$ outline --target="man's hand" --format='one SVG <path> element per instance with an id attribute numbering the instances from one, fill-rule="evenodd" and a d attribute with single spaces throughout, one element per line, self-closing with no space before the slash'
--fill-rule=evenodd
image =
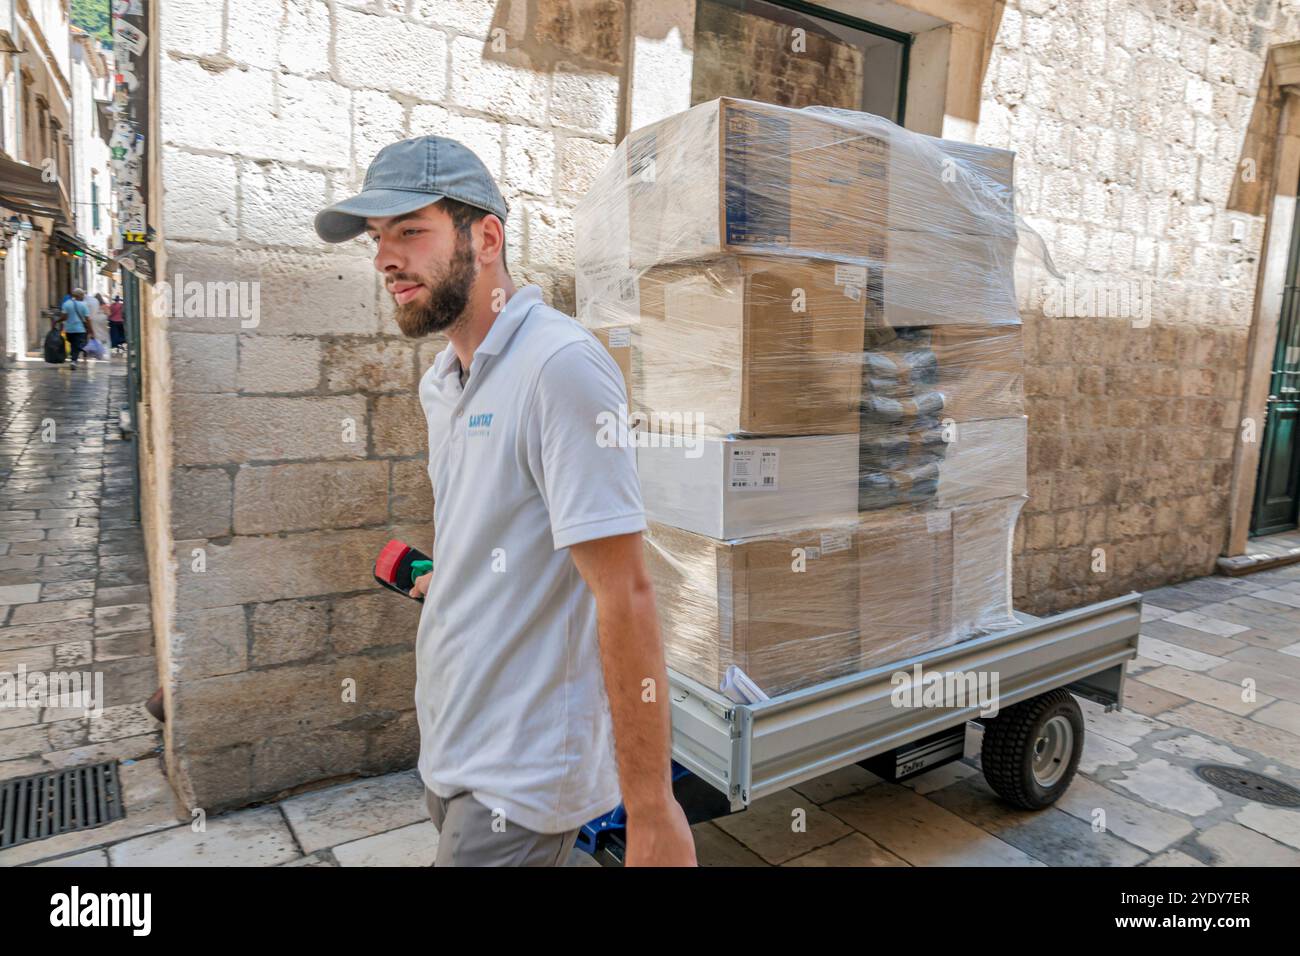
<path id="1" fill-rule="evenodd" d="M 660 811 L 648 813 L 642 810 L 636 817 L 629 816 L 627 830 L 627 846 L 624 866 L 693 867 L 698 866 L 693 837 L 683 809 L 675 800 L 670 800 Z"/>
<path id="2" fill-rule="evenodd" d="M 570 547 L 570 556 L 596 599 L 599 648 L 613 727 L 620 786 L 628 819 L 626 865 L 671 866 L 696 866 L 693 836 L 682 810 L 673 797 L 671 785 L 671 729 L 668 679 L 652 588 L 645 565 L 640 532 L 587 541 Z"/>
<path id="3" fill-rule="evenodd" d="M 433 572 L 429 572 L 414 579 L 409 593 L 412 598 L 419 598 L 424 597 L 427 593 Z"/>

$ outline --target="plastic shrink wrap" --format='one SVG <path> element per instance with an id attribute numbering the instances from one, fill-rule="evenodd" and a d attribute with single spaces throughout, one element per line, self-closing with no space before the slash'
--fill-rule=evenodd
<path id="1" fill-rule="evenodd" d="M 733 664 L 772 696 L 906 658 L 1011 624 L 1011 537 L 1027 491 L 1022 338 L 1013 280 L 1018 228 L 1012 201 L 1013 153 L 913 134 L 875 115 L 818 108 L 800 110 L 721 98 L 629 134 L 577 208 L 577 312 L 617 360 L 628 382 L 627 438 L 634 442 L 650 529 L 645 537 L 670 667 L 715 689 Z"/>

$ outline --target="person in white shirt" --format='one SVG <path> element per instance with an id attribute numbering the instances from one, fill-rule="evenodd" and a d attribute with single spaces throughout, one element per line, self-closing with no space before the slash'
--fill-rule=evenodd
<path id="1" fill-rule="evenodd" d="M 108 311 L 102 294 L 96 293 L 86 300 L 90 309 L 89 324 L 92 337 L 97 340 L 107 349 L 109 340 Z"/>
<path id="2" fill-rule="evenodd" d="M 451 342 L 421 379 L 420 396 L 429 428 L 429 470 L 434 492 L 433 571 L 417 580 L 412 593 L 425 595 L 416 646 L 416 707 L 421 736 L 419 765 L 431 816 L 440 833 L 436 865 L 557 865 L 564 862 L 582 824 L 624 804 L 627 814 L 627 865 L 696 865 L 692 833 L 672 793 L 669 688 L 652 588 L 643 559 L 641 533 L 646 527 L 632 448 L 603 444 L 597 417 L 627 401 L 619 369 L 590 333 L 569 317 L 545 305 L 536 285 L 517 290 L 506 267 L 504 223 L 508 210 L 491 175 L 471 150 L 448 138 L 424 136 L 387 146 L 372 161 L 361 193 L 321 211 L 314 222 L 322 239 L 338 243 L 368 233 L 402 333 L 416 338 L 443 331 Z"/>

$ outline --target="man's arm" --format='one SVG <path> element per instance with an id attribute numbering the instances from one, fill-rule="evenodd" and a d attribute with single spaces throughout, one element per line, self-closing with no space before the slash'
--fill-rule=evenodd
<path id="1" fill-rule="evenodd" d="M 671 785 L 671 743 L 669 687 L 652 587 L 645 566 L 640 532 L 597 539 L 572 545 L 569 551 L 578 570 L 596 598 L 599 648 L 612 719 L 620 784 L 628 817 L 626 865 L 696 866 L 693 836 L 682 810 L 673 797 Z"/>

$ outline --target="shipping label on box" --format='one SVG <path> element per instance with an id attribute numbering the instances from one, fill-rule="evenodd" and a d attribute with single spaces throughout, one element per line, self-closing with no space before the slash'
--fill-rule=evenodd
<path id="1" fill-rule="evenodd" d="M 591 331 L 617 364 L 623 376 L 629 409 L 634 408 L 632 328 L 625 326 L 611 326 L 604 328 L 595 328 Z"/>
<path id="2" fill-rule="evenodd" d="M 728 487 L 731 491 L 746 490 L 779 491 L 779 449 L 772 447 L 741 445 L 730 448 L 730 471 Z"/>

